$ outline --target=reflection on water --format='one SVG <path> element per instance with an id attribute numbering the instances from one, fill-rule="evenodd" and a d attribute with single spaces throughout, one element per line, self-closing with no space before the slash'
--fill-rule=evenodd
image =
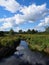
<path id="1" fill-rule="evenodd" d="M 45 56 L 44 57 L 41 53 L 34 51 L 32 52 L 28 47 L 27 43 L 25 41 L 21 41 L 20 45 L 15 49 L 19 50 L 15 52 L 14 55 L 11 56 L 7 58 L 4 58 L 1 62 L 0 60 L 0 65 L 49 65 L 49 58 Z"/>

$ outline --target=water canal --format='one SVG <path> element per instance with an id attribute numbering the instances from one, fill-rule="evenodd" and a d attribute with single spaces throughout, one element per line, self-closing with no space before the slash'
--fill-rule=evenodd
<path id="1" fill-rule="evenodd" d="M 0 61 L 0 65 L 49 65 L 49 57 L 45 56 L 41 53 L 36 51 L 32 51 L 29 49 L 26 41 L 21 41 L 20 45 L 16 48 L 17 50 L 18 51 L 14 52 L 15 53 L 11 56 L 7 58 L 2 59 L 2 61 Z"/>

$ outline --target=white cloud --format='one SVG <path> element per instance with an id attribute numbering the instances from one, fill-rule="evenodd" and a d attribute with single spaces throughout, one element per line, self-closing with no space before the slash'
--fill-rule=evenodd
<path id="1" fill-rule="evenodd" d="M 10 28 L 14 28 L 14 27 L 18 29 L 16 30 L 20 29 L 16 27 L 19 25 L 19 24 L 24 22 L 25 21 L 22 15 L 18 14 L 14 16 L 9 18 L 4 18 L 0 19 L 0 23 L 2 23 L 2 26 L 0 26 L 0 30 L 2 30 Z"/>
<path id="2" fill-rule="evenodd" d="M 21 10 L 19 10 L 19 7 L 22 7 L 15 0 L 2 0 L 0 1 L 0 5 L 5 7 L 6 9 L 10 11 L 13 12 L 13 13 L 16 12 L 17 10 L 19 10 L 22 14 L 19 14 L 18 13 L 13 16 L 13 17 L 9 17 L 9 18 L 2 18 L 2 19 L 0 19 L 0 22 L 2 22 L 2 26 L 0 27 L 0 30 L 7 29 L 7 28 L 12 28 L 15 27 L 15 31 L 16 29 L 19 30 L 20 28 L 17 26 L 22 23 L 29 22 L 31 23 L 38 20 L 40 20 L 43 19 L 49 13 L 49 9 L 46 8 L 46 4 L 42 4 L 42 5 L 36 5 L 36 4 L 29 5 L 28 7 L 27 6 L 24 6 L 21 8 Z M 38 26 L 44 25 L 48 23 L 49 24 L 48 21 L 49 21 L 49 16 L 43 20 L 44 22 L 41 22 Z M 8 3 L 10 3 L 8 4 Z M 18 8 L 18 9 L 17 8 Z M 23 15 L 22 15 L 23 14 Z"/>
<path id="3" fill-rule="evenodd" d="M 16 24 L 24 23 L 26 20 L 24 16 L 25 15 L 18 14 L 14 16 L 14 18 L 16 22 Z"/>
<path id="4" fill-rule="evenodd" d="M 10 12 L 14 13 L 21 8 L 19 3 L 17 1 L 13 0 L 0 0 L 0 6 L 1 6 L 6 10 L 10 11 Z"/>
<path id="5" fill-rule="evenodd" d="M 42 21 L 41 19 L 41 23 L 38 24 L 38 27 L 45 26 L 49 25 L 49 16 L 45 17 Z"/>
<path id="6" fill-rule="evenodd" d="M 15 27 L 14 30 L 15 31 L 17 32 L 21 29 L 19 27 Z"/>
<path id="7" fill-rule="evenodd" d="M 32 21 L 40 20 L 42 18 L 48 13 L 49 13 L 49 11 L 46 7 L 46 4 L 39 5 L 33 4 L 31 5 L 27 6 L 29 7 L 25 6 L 19 11 L 22 12 L 24 14 L 25 18 L 29 21 L 29 20 Z"/>
<path id="8" fill-rule="evenodd" d="M 41 23 L 40 21 L 39 24 L 33 29 L 41 31 L 45 31 L 45 27 L 48 26 L 49 26 L 49 16 L 45 17 L 42 21 L 41 19 Z"/>

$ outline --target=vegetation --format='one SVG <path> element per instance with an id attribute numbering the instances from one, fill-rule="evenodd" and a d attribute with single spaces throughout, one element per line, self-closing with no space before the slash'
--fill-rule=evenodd
<path id="1" fill-rule="evenodd" d="M 0 31 L 0 36 L 4 36 L 4 32 L 2 31 Z"/>
<path id="2" fill-rule="evenodd" d="M 19 34 L 20 38 L 27 41 L 28 43 L 28 45 L 31 50 L 34 50 L 47 53 L 49 54 L 49 34 Z"/>
<path id="3" fill-rule="evenodd" d="M 15 30 L 11 29 L 10 28 L 9 35 L 14 35 L 14 31 Z"/>
<path id="4" fill-rule="evenodd" d="M 46 27 L 46 28 L 45 32 L 49 33 L 49 27 Z"/>
<path id="5" fill-rule="evenodd" d="M 20 39 L 18 37 L 8 36 L 4 37 L 0 37 L 0 45 L 5 46 L 11 47 L 14 46 L 15 42 L 16 42 Z"/>
<path id="6" fill-rule="evenodd" d="M 49 48 L 49 35 L 29 35 L 27 39 L 28 42 L 31 49 L 34 49 L 40 51 L 45 51 L 45 49 Z M 48 50 L 48 52 L 49 52 L 49 51 Z"/>
<path id="7" fill-rule="evenodd" d="M 49 54 L 49 28 L 48 26 L 44 32 L 39 32 L 33 29 L 33 30 L 28 29 L 28 31 L 24 32 L 26 31 L 19 30 L 19 32 L 14 32 L 14 30 L 12 29 L 9 31 L 4 32 L 6 31 L 2 32 L 4 31 L 0 31 L 0 58 L 5 57 L 3 56 L 7 56 L 13 53 L 15 52 L 13 51 L 15 51 L 17 46 L 20 44 L 20 40 L 23 39 L 21 40 L 26 40 L 28 43 L 29 48 L 32 50 L 36 50 L 41 52 L 45 52 Z M 48 31 L 48 32 L 47 33 L 47 31 Z"/>
<path id="8" fill-rule="evenodd" d="M 18 36 L 15 36 L 11 35 L 13 36 L 8 36 L 0 37 L 0 59 L 4 58 L 2 57 L 7 57 L 14 53 L 16 49 L 16 47 L 20 44 L 20 40 Z"/>

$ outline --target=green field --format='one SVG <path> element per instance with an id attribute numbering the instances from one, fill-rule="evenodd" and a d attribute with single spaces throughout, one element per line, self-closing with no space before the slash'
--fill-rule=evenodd
<path id="1" fill-rule="evenodd" d="M 49 53 L 49 34 L 20 34 L 20 38 L 26 40 L 28 43 L 28 45 L 31 50 L 35 50 L 39 51 L 43 52 L 41 51 L 48 53 Z"/>

